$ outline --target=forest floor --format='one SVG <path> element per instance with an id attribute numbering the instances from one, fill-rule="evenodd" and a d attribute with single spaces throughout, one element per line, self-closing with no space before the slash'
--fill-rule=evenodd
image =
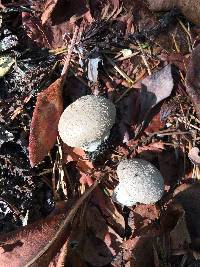
<path id="1" fill-rule="evenodd" d="M 97 0 L 91 1 L 78 0 L 2 1 L 0 7 L 0 196 L 0 266 L 6 267 L 31 266 L 64 266 L 79 267 L 94 266 L 157 267 L 200 266 L 200 158 L 199 154 L 200 136 L 200 76 L 199 72 L 200 52 L 200 28 L 178 10 L 174 9 L 161 12 L 152 12 L 144 1 Z M 112 100 L 117 110 L 116 121 L 107 140 L 94 152 L 86 152 L 80 148 L 72 148 L 63 143 L 58 134 L 57 128 L 60 116 L 66 107 L 80 97 L 89 94 L 100 95 Z M 149 161 L 158 168 L 163 177 L 165 185 L 163 197 L 155 204 L 146 204 L 138 203 L 131 207 L 125 207 L 113 201 L 112 194 L 118 182 L 116 171 L 119 162 L 125 158 L 139 158 Z"/>

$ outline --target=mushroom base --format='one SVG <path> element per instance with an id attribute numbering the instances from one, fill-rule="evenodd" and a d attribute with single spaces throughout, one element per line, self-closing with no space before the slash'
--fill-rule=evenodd
<path id="1" fill-rule="evenodd" d="M 93 152 L 97 150 L 97 149 L 101 144 L 103 142 L 107 140 L 110 134 L 110 130 L 109 133 L 105 135 L 99 140 L 92 142 L 88 145 L 85 145 L 81 147 L 82 149 L 89 152 Z"/>

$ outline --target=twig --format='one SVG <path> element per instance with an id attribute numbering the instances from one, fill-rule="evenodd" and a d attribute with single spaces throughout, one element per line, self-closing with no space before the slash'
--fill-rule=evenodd
<path id="1" fill-rule="evenodd" d="M 199 131 L 200 133 L 200 128 L 190 123 L 189 127 L 190 125 L 190 127 L 195 129 Z M 183 123 L 187 124 L 187 121 L 181 118 L 177 118 L 178 121 Z"/>
<path id="2" fill-rule="evenodd" d="M 69 46 L 68 52 L 64 65 L 61 75 L 62 77 L 62 83 L 64 84 L 68 73 L 70 62 L 73 50 L 75 45 L 79 30 L 79 26 L 75 26 L 74 32 L 70 47 Z"/>
<path id="3" fill-rule="evenodd" d="M 146 58 L 146 56 L 144 50 L 141 45 L 139 41 L 137 41 L 139 47 L 142 54 L 141 57 L 147 69 L 149 75 L 151 75 L 151 70 Z"/>
<path id="4" fill-rule="evenodd" d="M 96 180 L 92 186 L 78 199 L 74 206 L 69 212 L 67 216 L 63 221 L 58 231 L 51 241 L 49 241 L 47 245 L 43 248 L 42 248 L 40 252 L 27 263 L 23 266 L 25 267 L 29 267 L 41 258 L 43 255 L 51 252 L 50 250 L 52 249 L 54 244 L 64 236 L 68 229 L 69 225 L 70 222 L 83 202 L 97 186 L 100 183 L 101 179 L 101 178 L 97 180 Z M 61 245 L 63 244 L 58 244 Z"/>
<path id="5" fill-rule="evenodd" d="M 127 80 L 130 84 L 134 84 L 134 81 L 122 70 L 117 66 L 113 60 L 104 54 L 105 57 L 108 61 L 120 75 Z"/>
<path id="6" fill-rule="evenodd" d="M 121 96 L 119 96 L 119 97 L 115 102 L 115 104 L 119 102 L 127 93 L 133 89 L 133 84 L 132 86 L 128 88 L 123 92 Z M 146 70 L 142 71 L 140 75 L 135 79 L 134 83 L 137 83 L 140 79 L 141 81 L 141 79 L 145 74 L 146 71 L 144 71 Z"/>

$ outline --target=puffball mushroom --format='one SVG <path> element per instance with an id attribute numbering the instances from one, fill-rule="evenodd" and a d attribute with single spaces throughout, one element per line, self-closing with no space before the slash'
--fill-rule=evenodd
<path id="1" fill-rule="evenodd" d="M 100 144 L 108 138 L 110 134 L 110 131 L 115 121 L 116 114 L 116 110 L 114 104 L 109 100 L 101 96 L 87 95 L 78 99 L 67 107 L 62 114 L 58 126 L 58 130 L 61 138 L 63 142 L 72 147 L 80 147 L 87 151 L 92 152 L 96 150 Z"/>
<path id="2" fill-rule="evenodd" d="M 147 161 L 140 159 L 129 159 L 131 160 L 126 159 L 121 161 L 117 168 L 117 174 L 119 179 L 119 183 L 114 190 L 113 196 L 114 200 L 125 206 L 131 206 L 137 203 L 150 204 L 157 202 L 162 197 L 164 190 L 164 181 L 162 176 L 158 169 L 153 165 Z"/>

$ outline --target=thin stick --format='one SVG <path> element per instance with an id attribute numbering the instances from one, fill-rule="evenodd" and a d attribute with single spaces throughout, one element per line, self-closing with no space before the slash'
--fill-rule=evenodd
<path id="1" fill-rule="evenodd" d="M 64 65 L 61 75 L 62 77 L 62 83 L 64 84 L 68 73 L 70 62 L 73 50 L 76 43 L 77 38 L 79 30 L 79 26 L 75 26 L 75 27 L 74 31 L 73 36 L 70 47 L 69 46 L 68 52 Z"/>
<path id="2" fill-rule="evenodd" d="M 134 84 L 134 82 L 123 70 L 118 67 L 112 59 L 105 55 L 104 55 L 105 57 L 108 61 L 120 75 L 127 80 L 130 84 Z"/>

